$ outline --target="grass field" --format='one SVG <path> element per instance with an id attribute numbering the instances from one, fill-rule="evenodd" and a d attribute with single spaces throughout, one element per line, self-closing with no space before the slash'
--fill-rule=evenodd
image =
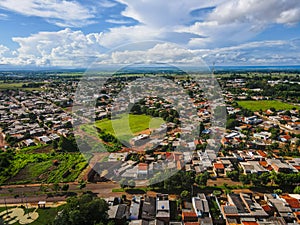
<path id="1" fill-rule="evenodd" d="M 34 88 L 21 87 L 25 84 L 29 84 L 27 83 L 22 82 L 8 83 L 0 82 L 0 90 L 13 89 L 19 89 L 31 91 L 36 90 L 42 90 L 42 89 L 38 87 Z"/>
<path id="2" fill-rule="evenodd" d="M 115 136 L 119 139 L 121 140 L 128 141 L 138 133 L 143 131 L 149 128 L 151 129 L 155 129 L 160 127 L 160 125 L 164 123 L 164 120 L 160 118 L 155 118 L 147 115 L 143 115 L 123 114 L 117 119 L 111 120 L 107 119 L 99 120 L 101 121 L 96 121 L 95 126 L 106 132 L 111 134 Z M 89 133 L 90 131 L 93 135 L 93 130 L 88 127 L 90 125 L 86 125 L 83 127 L 85 131 Z M 129 120 L 128 119 L 129 116 Z"/>
<path id="3" fill-rule="evenodd" d="M 252 101 L 237 101 L 238 105 L 239 105 L 244 108 L 248 109 L 252 111 L 259 111 L 260 109 L 264 111 L 273 107 L 274 108 L 277 110 L 290 110 L 295 107 L 296 108 L 300 109 L 300 107 L 287 103 L 275 100 L 261 100 L 255 101 L 250 100 Z"/>

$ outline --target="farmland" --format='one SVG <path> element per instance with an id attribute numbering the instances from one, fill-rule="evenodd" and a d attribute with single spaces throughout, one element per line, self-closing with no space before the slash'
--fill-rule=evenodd
<path id="1" fill-rule="evenodd" d="M 252 111 L 257 111 L 262 110 L 264 111 L 271 108 L 275 108 L 277 110 L 290 110 L 294 108 L 300 108 L 299 106 L 291 105 L 293 104 L 286 103 L 276 100 L 262 100 L 254 101 L 250 100 L 252 101 L 238 101 L 237 104 L 243 108 L 244 108 L 248 109 Z"/>

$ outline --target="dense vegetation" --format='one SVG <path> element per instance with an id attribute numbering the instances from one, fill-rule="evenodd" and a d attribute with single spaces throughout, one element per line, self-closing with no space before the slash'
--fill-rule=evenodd
<path id="1" fill-rule="evenodd" d="M 81 171 L 85 168 L 87 164 L 85 160 L 81 154 L 77 153 L 68 154 L 66 153 L 28 153 L 26 152 L 16 153 L 12 151 L 7 151 L 5 152 L 0 152 L 0 184 L 7 183 L 21 183 L 44 182 L 48 183 L 63 182 L 69 182 L 74 181 L 79 175 Z"/>
<path id="2" fill-rule="evenodd" d="M 108 221 L 108 214 L 107 216 L 108 207 L 107 203 L 103 199 L 95 197 L 90 194 L 85 194 L 79 197 L 72 197 L 67 200 L 67 204 L 63 206 L 62 210 L 55 219 L 52 225 L 100 225 L 109 224 L 107 225 L 113 224 Z"/>

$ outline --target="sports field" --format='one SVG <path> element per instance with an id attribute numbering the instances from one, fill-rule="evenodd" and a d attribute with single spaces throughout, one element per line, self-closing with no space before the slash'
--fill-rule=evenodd
<path id="1" fill-rule="evenodd" d="M 106 132 L 111 134 L 117 137 L 118 139 L 128 141 L 138 133 L 150 128 L 151 129 L 155 129 L 161 127 L 159 126 L 165 122 L 162 118 L 156 118 L 146 115 L 122 114 L 119 118 L 112 120 L 106 119 L 95 122 L 95 126 Z"/>
<path id="2" fill-rule="evenodd" d="M 293 108 L 297 108 L 299 109 L 300 107 L 289 103 L 285 103 L 280 101 L 274 100 L 262 100 L 254 101 L 256 100 L 252 100 L 250 101 L 237 101 L 238 105 L 239 105 L 244 108 L 248 109 L 252 111 L 259 111 L 260 109 L 264 111 L 271 108 L 275 108 L 277 110 L 290 110 Z"/>

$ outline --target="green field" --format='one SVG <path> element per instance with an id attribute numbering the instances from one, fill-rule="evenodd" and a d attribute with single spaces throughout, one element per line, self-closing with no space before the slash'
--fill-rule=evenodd
<path id="1" fill-rule="evenodd" d="M 117 119 L 111 120 L 107 119 L 99 120 L 101 121 L 96 121 L 95 126 L 99 128 L 105 132 L 109 133 L 115 136 L 120 140 L 128 141 L 138 133 L 143 131 L 149 128 L 151 129 L 155 129 L 161 127 L 159 126 L 165 122 L 162 118 L 156 118 L 146 115 L 123 114 Z M 91 133 L 94 131 L 87 125 L 83 127 L 86 132 Z M 129 118 L 129 125 L 128 122 L 128 116 Z"/>
<path id="2" fill-rule="evenodd" d="M 287 103 L 275 100 L 260 100 L 256 101 L 250 100 L 252 101 L 237 101 L 238 105 L 244 108 L 248 109 L 252 111 L 259 111 L 260 109 L 264 111 L 273 107 L 274 108 L 277 110 L 290 110 L 295 107 L 299 109 L 300 107 Z"/>
<path id="3" fill-rule="evenodd" d="M 24 84 L 30 84 L 28 83 L 22 82 L 8 83 L 0 82 L 0 90 L 14 89 L 18 89 L 31 91 L 36 90 L 43 90 L 39 87 L 30 88 L 26 87 L 23 87 Z"/>
<path id="4" fill-rule="evenodd" d="M 11 184 L 30 183 L 42 183 L 71 182 L 76 180 L 76 179 L 84 168 L 86 167 L 87 163 L 83 156 L 78 153 L 68 153 L 52 154 L 42 153 L 34 154 L 22 153 L 18 153 L 13 162 L 8 169 L 11 178 L 7 180 L 7 176 L 0 176 L 0 184 L 7 183 Z M 52 163 L 57 160 L 56 164 Z"/>

